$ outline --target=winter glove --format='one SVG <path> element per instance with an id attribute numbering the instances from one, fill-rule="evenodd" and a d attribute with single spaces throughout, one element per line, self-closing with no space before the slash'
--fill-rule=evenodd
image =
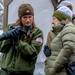
<path id="1" fill-rule="evenodd" d="M 22 26 L 12 26 L 9 28 L 13 31 L 10 33 L 10 35 L 15 43 L 17 40 L 20 40 L 24 33 L 26 36 L 26 33 L 23 28 Z"/>
<path id="2" fill-rule="evenodd" d="M 44 53 L 46 57 L 49 57 L 51 55 L 51 51 L 47 45 L 44 45 Z"/>
<path id="3" fill-rule="evenodd" d="M 14 42 L 21 39 L 22 35 L 26 36 L 26 32 L 24 30 L 22 26 L 11 26 L 10 29 L 11 30 L 4 33 L 1 35 L 0 36 L 0 41 L 8 39 L 10 39 L 14 40 Z"/>
<path id="4" fill-rule="evenodd" d="M 68 62 L 66 66 L 66 69 L 67 75 L 75 75 L 75 62 Z"/>

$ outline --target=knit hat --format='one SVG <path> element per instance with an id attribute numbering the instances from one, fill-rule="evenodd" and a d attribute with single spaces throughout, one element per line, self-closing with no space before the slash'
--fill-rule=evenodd
<path id="1" fill-rule="evenodd" d="M 57 9 L 62 6 L 66 6 L 71 5 L 71 6 L 73 10 L 73 6 L 72 2 L 65 0 L 63 1 L 58 5 L 56 9 Z"/>
<path id="2" fill-rule="evenodd" d="M 72 12 L 68 7 L 64 6 L 63 6 L 59 8 L 53 13 L 53 17 L 54 15 L 58 20 L 62 21 L 60 20 L 64 20 L 69 19 L 67 20 L 72 21 L 72 17 L 73 13 Z"/>
<path id="3" fill-rule="evenodd" d="M 23 4 L 19 7 L 18 12 L 18 16 L 21 17 L 24 15 L 33 15 L 34 17 L 34 11 L 33 7 L 29 4 Z"/>

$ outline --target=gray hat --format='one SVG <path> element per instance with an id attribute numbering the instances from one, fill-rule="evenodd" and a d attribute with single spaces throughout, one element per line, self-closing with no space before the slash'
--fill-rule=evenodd
<path id="1" fill-rule="evenodd" d="M 62 6 L 66 6 L 71 5 L 73 11 L 73 5 L 71 1 L 65 0 L 63 1 L 58 5 L 56 9 L 57 9 Z"/>

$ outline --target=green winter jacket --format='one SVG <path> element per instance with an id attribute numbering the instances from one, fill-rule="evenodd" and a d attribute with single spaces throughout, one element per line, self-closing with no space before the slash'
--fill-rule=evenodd
<path id="1" fill-rule="evenodd" d="M 1 42 L 0 43 L 0 52 L 4 53 L 3 54 L 1 62 L 1 68 L 11 72 L 13 71 L 14 72 L 23 72 L 24 71 L 29 73 L 33 73 L 34 70 L 37 57 L 42 47 L 43 43 L 43 33 L 37 26 L 32 33 L 31 31 L 31 36 L 33 36 L 29 39 L 28 40 L 22 37 L 19 41 L 18 44 L 14 45 L 13 46 L 12 40 L 8 39 L 9 40 L 5 40 Z"/>
<path id="2" fill-rule="evenodd" d="M 67 75 L 65 67 L 68 62 L 70 62 L 75 61 L 75 25 L 71 24 L 73 23 L 69 23 L 64 26 L 59 25 L 61 26 L 61 29 L 58 35 L 54 38 L 49 46 L 49 47 L 51 50 L 51 56 L 49 57 L 47 57 L 47 63 L 46 61 L 45 71 L 46 75 Z"/>

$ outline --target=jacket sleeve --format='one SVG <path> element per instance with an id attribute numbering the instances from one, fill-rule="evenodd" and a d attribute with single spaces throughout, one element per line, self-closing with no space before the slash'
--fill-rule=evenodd
<path id="1" fill-rule="evenodd" d="M 43 44 L 43 35 L 42 31 L 37 29 L 33 35 L 31 36 L 33 37 L 31 41 L 31 43 L 30 43 L 20 40 L 17 46 L 16 47 L 17 50 L 21 52 L 22 56 L 23 54 L 25 58 L 26 57 L 29 58 L 27 57 L 32 58 L 37 57 L 37 56 L 41 49 Z"/>
<path id="2" fill-rule="evenodd" d="M 0 41 L 0 52 L 4 53 L 8 51 L 12 45 L 12 41 L 9 39 L 5 40 Z M 10 31 L 10 25 L 11 27 L 10 23 L 6 29 L 5 29 L 4 33 L 8 31 L 9 29 Z M 1 35 L 0 34 L 0 36 L 1 36 Z"/>
<path id="3" fill-rule="evenodd" d="M 0 52 L 4 53 L 8 51 L 9 51 L 10 47 L 11 49 L 12 43 L 10 39 L 6 40 L 5 40 L 0 43 L 1 44 L 0 47 Z"/>
<path id="4" fill-rule="evenodd" d="M 62 37 L 61 35 L 61 40 L 59 41 L 62 41 L 62 50 L 61 48 L 60 52 L 55 61 L 54 66 L 55 71 L 61 71 L 69 60 L 70 56 L 74 53 L 75 47 L 75 27 L 67 27 L 63 29 L 61 33 Z"/>

